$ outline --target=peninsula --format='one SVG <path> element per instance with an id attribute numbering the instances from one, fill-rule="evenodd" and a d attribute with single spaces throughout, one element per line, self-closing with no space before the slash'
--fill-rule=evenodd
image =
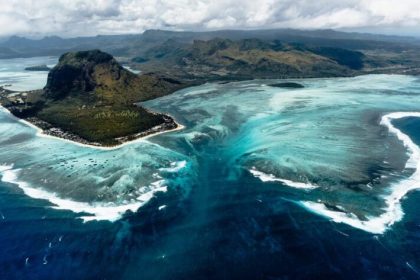
<path id="1" fill-rule="evenodd" d="M 72 52 L 63 54 L 60 58 L 58 63 L 49 73 L 47 83 L 44 89 L 26 92 L 12 92 L 4 89 L 0 90 L 0 103 L 14 115 L 42 129 L 44 134 L 50 135 L 85 144 L 97 146 L 115 146 L 138 138 L 179 128 L 178 124 L 168 115 L 152 112 L 135 104 L 137 103 L 171 93 L 185 86 L 182 82 L 159 75 L 151 73 L 143 75 L 136 75 L 125 69 L 110 55 L 97 49 L 88 51 Z"/>
<path id="2" fill-rule="evenodd" d="M 291 39 L 280 31 L 268 31 L 264 34 L 228 32 L 215 34 L 150 31 L 144 33 L 136 42 L 131 41 L 134 37 L 125 37 L 115 41 L 117 37 L 106 37 L 107 43 L 99 41 L 105 38 L 87 38 L 89 42 L 106 50 L 113 46 L 109 51 L 118 57 L 118 61 L 135 70 L 141 70 L 141 74 L 136 74 L 122 67 L 112 55 L 99 50 L 90 50 L 66 53 L 61 56 L 57 65 L 49 71 L 47 83 L 43 89 L 25 92 L 12 92 L 5 89 L 0 89 L 0 103 L 14 115 L 42 129 L 44 134 L 58 137 L 90 145 L 111 147 L 149 135 L 180 128 L 173 118 L 167 115 L 151 112 L 136 104 L 140 102 L 170 94 L 181 88 L 208 82 L 224 82 L 254 79 L 294 79 L 269 84 L 273 87 L 294 89 L 305 88 L 295 80 L 302 78 L 344 77 L 375 73 L 389 73 L 418 74 L 418 60 L 420 48 L 415 42 L 408 44 L 405 51 L 389 37 L 380 39 L 390 40 L 386 45 L 381 41 L 371 41 L 366 38 L 355 38 L 347 34 L 348 39 L 325 40 L 317 37 L 322 35 L 315 32 Z M 55 45 L 46 38 L 40 41 L 26 40 L 21 45 L 32 49 L 34 44 Z M 47 70 L 48 66 L 40 65 L 26 69 L 34 71 Z M 83 49 L 81 42 L 75 39 L 76 49 Z M 10 45 L 16 45 L 11 38 Z M 54 55 L 43 49 L 49 55 Z"/>

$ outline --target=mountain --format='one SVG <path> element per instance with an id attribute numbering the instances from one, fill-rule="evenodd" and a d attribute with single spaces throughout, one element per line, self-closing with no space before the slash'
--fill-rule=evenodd
<path id="1" fill-rule="evenodd" d="M 49 72 L 47 84 L 43 90 L 14 95 L 5 106 L 14 114 L 51 130 L 60 129 L 62 138 L 69 134 L 73 138 L 77 137 L 83 142 L 98 145 L 114 145 L 147 133 L 159 130 L 171 129 L 177 126 L 169 116 L 150 112 L 134 104 L 135 103 L 168 94 L 184 86 L 181 82 L 154 74 L 142 75 L 136 75 L 125 69 L 109 54 L 96 50 L 67 53 L 61 56 L 57 65 Z"/>
<path id="2" fill-rule="evenodd" d="M 77 49 L 61 56 L 57 65 L 50 71 L 46 87 L 42 90 L 7 95 L 7 91 L 2 90 L 1 102 L 15 115 L 26 119 L 46 129 L 53 135 L 58 128 L 60 136 L 99 145 L 114 145 L 157 130 L 171 129 L 177 126 L 171 117 L 150 112 L 132 104 L 168 94 L 185 86 L 210 81 L 264 78 L 291 78 L 348 76 L 369 73 L 385 73 L 420 74 L 420 46 L 414 38 L 346 33 L 329 30 L 306 31 L 286 29 L 240 31 L 225 30 L 209 32 L 178 32 L 155 30 L 147 31 L 140 35 L 122 35 L 70 38 L 48 37 L 38 40 L 32 40 L 20 37 L 12 37 L 0 44 L 0 56 L 28 56 L 60 53 L 64 49 Z M 119 54 L 119 60 L 128 63 L 132 68 L 141 70 L 142 75 L 136 75 L 121 66 L 112 55 Z M 111 50 L 111 54 L 97 50 L 79 51 L 92 46 L 98 46 L 106 50 Z"/>
<path id="3" fill-rule="evenodd" d="M 133 58 L 134 62 L 141 63 L 140 68 L 145 72 L 151 71 L 163 73 L 183 79 L 200 80 L 241 79 L 266 78 L 286 78 L 317 77 L 348 76 L 363 68 L 365 56 L 362 52 L 331 47 L 314 47 L 301 44 L 284 43 L 278 40 L 272 41 L 267 41 L 256 39 L 244 39 L 236 41 L 225 39 L 217 38 L 208 41 L 196 40 L 190 45 L 177 43 L 172 40 L 146 52 L 144 56 Z"/>
<path id="4" fill-rule="evenodd" d="M 181 83 L 177 81 L 161 76 L 155 74 L 141 75 L 137 75 L 123 68 L 110 54 L 97 50 L 66 53 L 60 57 L 59 62 L 50 72 L 48 76 L 47 84 L 44 90 L 45 95 L 55 100 L 65 98 L 73 93 L 88 92 L 93 92 L 96 99 L 100 99 L 100 102 L 104 104 L 124 104 L 128 105 L 137 102 L 155 98 L 166 94 L 171 91 L 174 87 L 179 87 Z"/>
<path id="5" fill-rule="evenodd" d="M 0 59 L 14 57 L 19 57 L 19 53 L 10 48 L 6 47 L 0 46 Z"/>
<path id="6" fill-rule="evenodd" d="M 160 59 L 169 55 L 174 58 L 166 61 L 172 63 L 169 68 L 179 68 L 183 77 L 197 78 L 204 68 L 189 70 L 175 62 L 174 49 L 178 52 L 178 56 L 182 54 L 188 54 L 195 41 L 230 40 L 235 42 L 245 40 L 256 39 L 270 44 L 285 45 L 298 51 L 301 47 L 306 52 L 335 61 L 340 65 L 353 69 L 349 72 L 366 73 L 381 73 L 420 74 L 420 39 L 412 37 L 396 36 L 349 32 L 342 32 L 328 29 L 322 30 L 273 29 L 269 30 L 222 30 L 201 32 L 156 30 L 147 30 L 141 34 L 95 36 L 91 37 L 62 38 L 55 36 L 46 37 L 41 39 L 30 39 L 14 36 L 0 42 L 0 58 L 9 58 L 43 56 L 58 56 L 63 53 L 96 49 L 100 49 L 116 57 L 122 63 L 128 63 L 135 68 L 148 71 L 159 71 L 170 72 L 172 71 L 158 65 Z M 334 66 L 330 74 L 326 73 L 326 69 L 321 69 L 322 74 L 317 76 L 334 75 L 343 71 Z M 267 58 L 269 66 L 280 67 L 277 63 Z M 351 51 L 363 53 L 362 59 L 358 59 L 359 54 L 350 53 Z M 249 73 L 238 73 L 244 77 L 250 77 Z M 356 59 L 356 64 L 350 65 L 352 59 Z M 293 76 L 299 76 L 297 72 L 292 71 Z M 220 76 L 211 74 L 210 79 Z M 169 75 L 178 74 L 175 70 Z M 268 63 L 262 63 L 260 69 Z M 321 62 L 321 68 L 327 65 Z M 314 76 L 309 73 L 303 76 Z M 349 57 L 345 57 L 346 50 Z M 309 71 L 305 67 L 304 72 Z M 265 72 L 257 69 L 261 73 Z M 267 75 L 259 75 L 263 77 Z"/>
<path id="7" fill-rule="evenodd" d="M 9 58 L 25 57 L 44 56 L 58 56 L 66 52 L 73 51 L 81 51 L 101 48 L 113 54 L 122 55 L 129 55 L 128 51 L 131 49 L 135 49 L 139 45 L 135 45 L 140 35 L 110 35 L 106 36 L 84 37 L 67 38 L 63 38 L 56 36 L 50 36 L 39 39 L 29 39 L 17 36 L 13 36 L 8 39 L 0 43 L 0 57 Z M 14 51 L 14 54 L 3 53 L 1 48 L 6 48 Z"/>
<path id="8" fill-rule="evenodd" d="M 384 50 L 396 52 L 410 49 L 418 49 L 420 45 L 420 40 L 412 37 L 394 36 L 371 34 L 342 32 L 333 30 L 269 29 L 271 30 L 223 30 L 200 32 L 156 30 L 147 30 L 141 34 L 117 35 L 102 35 L 91 37 L 62 38 L 55 36 L 51 36 L 40 39 L 30 39 L 14 36 L 0 43 L 0 57 L 23 57 L 57 55 L 70 51 L 77 51 L 95 49 L 99 48 L 115 56 L 127 58 L 142 56 L 149 50 L 159 46 L 170 40 L 180 44 L 192 44 L 194 40 L 208 41 L 217 38 L 234 40 L 235 41 L 253 38 L 266 41 L 280 40 L 284 43 L 296 43 L 324 47 L 332 47 L 356 50 Z M 14 51 L 14 53 L 7 52 L 3 53 L 1 48 L 6 48 Z"/>
<path id="9" fill-rule="evenodd" d="M 377 47 L 394 48 L 403 46 L 407 47 L 407 44 L 419 45 L 420 41 L 418 38 L 405 36 L 395 36 L 376 34 L 337 31 L 332 29 L 306 30 L 285 28 L 283 29 L 249 30 L 224 30 L 197 32 L 185 31 L 151 30 L 146 30 L 142 35 L 142 39 L 152 42 L 161 42 L 171 39 L 181 42 L 191 42 L 195 40 L 210 40 L 216 38 L 239 40 L 253 38 L 268 41 L 278 40 L 289 43 L 298 43 L 311 44 L 335 47 L 362 49 L 379 48 Z M 389 42 L 388 46 L 384 45 L 383 42 Z"/>

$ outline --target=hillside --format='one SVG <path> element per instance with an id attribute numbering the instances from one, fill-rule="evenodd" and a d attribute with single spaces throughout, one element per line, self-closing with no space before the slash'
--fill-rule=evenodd
<path id="1" fill-rule="evenodd" d="M 156 30 L 146 30 L 143 34 L 120 35 L 102 35 L 91 37 L 62 38 L 55 36 L 51 36 L 38 39 L 28 39 L 23 37 L 13 36 L 0 43 L 0 58 L 44 56 L 52 56 L 59 55 L 65 52 L 95 49 L 100 49 L 120 58 L 132 58 L 138 56 L 142 56 L 149 50 L 162 45 L 167 41 L 171 40 L 179 44 L 190 44 L 195 40 L 209 41 L 216 38 L 229 39 L 235 41 L 254 38 L 265 41 L 281 41 L 285 43 L 295 43 L 316 46 L 340 48 L 363 51 L 379 50 L 399 54 L 403 51 L 413 51 L 418 53 L 420 46 L 420 42 L 418 38 L 398 36 L 389 36 L 373 34 L 342 32 L 328 29 L 324 30 L 273 29 L 267 30 L 223 30 L 200 32 Z"/>
<path id="2" fill-rule="evenodd" d="M 144 71 L 161 72 L 181 78 L 194 80 L 198 79 L 209 80 L 232 79 L 275 78 L 327 77 L 340 76 L 348 76 L 363 68 L 364 55 L 360 52 L 338 48 L 326 47 L 312 47 L 301 44 L 288 44 L 277 41 L 266 41 L 255 39 L 247 39 L 236 41 L 217 38 L 207 41 L 195 41 L 190 45 L 178 45 L 174 42 L 168 42 L 160 47 L 150 50 L 142 57 L 137 57 L 132 60 L 136 63 L 141 63 L 140 68 Z"/>
<path id="3" fill-rule="evenodd" d="M 337 62 L 342 65 L 336 58 L 343 61 L 345 50 L 349 55 L 347 59 L 353 60 L 354 56 L 350 52 L 363 53 L 363 63 L 349 67 L 358 74 L 371 73 L 420 74 L 420 40 L 414 37 L 392 36 L 375 34 L 342 32 L 328 29 L 324 30 L 272 29 L 270 30 L 223 30 L 199 32 L 183 31 L 147 30 L 141 34 L 121 35 L 111 35 L 88 37 L 62 38 L 55 36 L 51 36 L 38 39 L 29 39 L 22 37 L 14 36 L 0 42 L 0 58 L 9 58 L 43 56 L 57 56 L 63 53 L 96 49 L 100 49 L 118 58 L 120 63 L 129 63 L 133 68 L 148 72 L 166 72 L 172 76 L 177 75 L 181 78 L 193 80 L 202 77 L 204 72 L 211 79 L 218 79 L 223 76 L 230 76 L 234 71 L 227 70 L 220 67 L 221 73 L 212 63 L 226 63 L 222 61 L 209 61 L 210 68 L 204 67 L 195 67 L 194 56 L 189 66 L 178 62 L 181 54 L 188 55 L 196 42 L 202 42 L 218 40 L 224 40 L 236 42 L 256 39 L 271 45 L 283 45 L 291 50 L 308 52 Z M 272 59 L 272 54 L 261 54 L 259 58 L 264 58 L 255 73 L 260 77 L 265 77 L 267 72 L 261 68 L 274 66 L 280 74 L 287 66 L 279 66 L 277 61 L 285 56 Z M 334 66 L 331 73 L 324 68 L 326 64 L 312 57 L 317 66 L 321 67 L 318 77 L 333 76 L 344 71 Z M 306 77 L 312 77 L 317 70 L 305 72 L 311 70 L 304 66 L 302 71 L 292 71 L 292 77 L 299 76 L 299 72 L 304 72 Z M 244 73 L 240 72 L 232 78 L 250 78 L 250 71 Z M 286 58 L 295 57 L 299 61 L 303 53 L 293 53 L 289 52 Z M 167 67 L 162 67 L 162 57 L 166 60 Z M 201 62 L 202 58 L 198 58 L 196 62 Z M 279 55 L 278 50 L 274 48 L 277 53 L 275 57 Z"/>
<path id="4" fill-rule="evenodd" d="M 177 126 L 169 116 L 149 112 L 141 107 L 134 105 L 135 103 L 168 94 L 184 86 L 180 82 L 153 74 L 145 75 L 136 75 L 122 68 L 111 55 L 97 50 L 69 53 L 61 56 L 58 64 L 49 72 L 47 84 L 43 90 L 15 95 L 6 102 L 6 107 L 15 115 L 28 120 L 51 131 L 55 128 L 60 129 L 59 136 L 71 135 L 72 140 L 79 136 L 78 140 L 97 145 L 113 145 L 150 133 L 167 129 L 172 129 Z"/>

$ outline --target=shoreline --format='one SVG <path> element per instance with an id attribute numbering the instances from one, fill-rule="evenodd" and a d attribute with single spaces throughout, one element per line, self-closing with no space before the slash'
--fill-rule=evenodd
<path id="1" fill-rule="evenodd" d="M 415 117 L 420 118 L 420 112 L 391 112 L 382 116 L 379 124 L 387 128 L 389 134 L 398 139 L 404 146 L 409 157 L 405 165 L 405 169 L 412 169 L 415 171 L 409 176 L 391 184 L 388 189 L 388 193 L 381 195 L 385 202 L 384 212 L 377 216 L 368 216 L 366 220 L 360 220 L 357 216 L 350 212 L 339 212 L 328 209 L 323 203 L 310 201 L 297 201 L 296 203 L 309 211 L 338 223 L 343 223 L 355 228 L 357 228 L 373 234 L 383 234 L 390 229 L 392 225 L 402 220 L 404 213 L 402 206 L 402 201 L 410 191 L 417 190 L 420 188 L 420 147 L 415 144 L 408 135 L 404 133 L 392 124 L 392 120 L 408 117 Z"/>
<path id="2" fill-rule="evenodd" d="M 143 141 L 152 137 L 162 134 L 181 130 L 185 128 L 185 126 L 176 122 L 174 118 L 168 114 L 164 114 L 172 119 L 174 124 L 176 124 L 176 127 L 172 129 L 162 130 L 154 132 L 141 136 L 135 138 L 135 139 L 123 142 L 120 144 L 113 146 L 106 146 L 96 145 L 85 143 L 83 143 L 62 137 L 57 136 L 48 134 L 44 132 L 44 129 L 27 120 L 19 118 L 14 115 L 5 107 L 0 104 L 0 109 L 6 112 L 18 120 L 18 122 L 30 127 L 36 130 L 36 136 L 46 138 L 64 141 L 82 147 L 86 147 L 101 150 L 115 150 L 134 143 Z M 137 135 L 143 133 L 148 133 L 145 131 L 137 134 Z M 157 127 L 154 127 L 149 130 L 151 130 Z M 130 137 L 129 135 L 124 137 Z M 55 126 L 51 128 L 56 128 Z"/>

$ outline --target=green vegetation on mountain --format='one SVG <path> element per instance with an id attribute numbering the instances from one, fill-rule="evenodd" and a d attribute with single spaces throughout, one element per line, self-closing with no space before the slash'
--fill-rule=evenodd
<path id="1" fill-rule="evenodd" d="M 184 86 L 180 82 L 154 74 L 142 75 L 136 75 L 120 66 L 112 56 L 98 50 L 68 53 L 61 56 L 58 64 L 49 72 L 47 84 L 42 91 L 35 91 L 16 96 L 20 99 L 13 101 L 7 106 L 16 116 L 26 118 L 37 118 L 63 130 L 74 134 L 90 142 L 108 145 L 113 145 L 118 143 L 117 139 L 123 137 L 129 137 L 162 125 L 162 129 L 176 127 L 172 119 L 167 116 L 150 112 L 134 104 L 134 103 L 154 98 L 168 94 Z"/>
<path id="2" fill-rule="evenodd" d="M 150 112 L 133 104 L 166 95 L 186 86 L 209 81 L 238 80 L 261 78 L 270 79 L 349 76 L 370 73 L 387 73 L 420 74 L 420 41 L 414 38 L 337 32 L 332 30 L 321 30 L 305 31 L 288 29 L 251 31 L 225 30 L 206 32 L 177 32 L 152 30 L 136 35 L 101 36 L 65 39 L 57 37 L 47 37 L 36 41 L 14 36 L 0 44 L 0 57 L 27 57 L 41 55 L 56 55 L 66 50 L 80 50 L 100 47 L 117 56 L 118 60 L 136 70 L 141 70 L 142 75 L 137 75 L 123 68 L 112 55 L 98 50 L 68 52 L 61 56 L 58 64 L 50 71 L 47 84 L 43 90 L 10 94 L 0 92 L 0 101 L 18 117 L 40 121 L 40 125 L 52 126 L 76 135 L 85 141 L 105 145 L 113 145 L 135 137 L 140 133 L 175 128 L 176 124 L 170 117 Z M 271 86 L 298 88 L 302 85 L 293 83 L 278 83 Z M 37 66 L 27 70 L 46 70 L 45 66 Z"/>
<path id="3" fill-rule="evenodd" d="M 142 61 L 141 67 L 143 71 L 152 71 L 163 72 L 169 75 L 187 79 L 202 79 L 206 80 L 233 79 L 272 78 L 330 77 L 335 76 L 349 76 L 363 67 L 364 56 L 361 52 L 335 48 L 317 48 L 300 45 L 283 43 L 278 41 L 266 41 L 255 39 L 247 39 L 236 41 L 216 38 L 208 41 L 195 41 L 190 45 L 177 45 L 173 42 L 169 44 L 165 44 L 149 51 L 142 58 L 134 58 L 133 62 Z"/>
<path id="4" fill-rule="evenodd" d="M 216 38 L 228 39 L 236 41 L 245 39 L 254 38 L 265 41 L 273 41 L 277 40 L 286 43 L 298 43 L 312 46 L 337 48 L 363 51 L 381 50 L 394 53 L 410 52 L 414 51 L 418 53 L 420 42 L 418 38 L 403 36 L 390 36 L 375 34 L 341 32 L 329 29 L 321 30 L 303 30 L 286 28 L 286 29 L 250 30 L 223 30 L 199 32 L 158 30 L 146 30 L 143 34 L 120 35 L 101 35 L 89 37 L 61 38 L 57 36 L 49 36 L 39 39 L 31 39 L 15 36 L 0 42 L 0 58 L 43 56 L 59 55 L 66 52 L 96 49 L 100 49 L 120 58 L 131 58 L 144 56 L 149 50 L 160 46 L 169 40 L 178 44 L 189 44 L 196 40 L 206 41 Z"/>
<path id="5" fill-rule="evenodd" d="M 141 75 L 137 75 L 123 68 L 111 55 L 97 50 L 87 51 L 67 53 L 61 56 L 58 63 L 49 74 L 46 87 L 44 88 L 45 94 L 48 98 L 58 100 L 68 97 L 74 97 L 81 98 L 89 102 L 102 105 L 131 105 L 135 102 L 144 101 L 168 94 L 172 90 L 181 86 L 180 82 L 172 79 L 154 74 Z"/>
<path id="6" fill-rule="evenodd" d="M 353 51 L 339 48 L 325 47 L 313 47 L 311 48 L 307 48 L 307 50 L 319 55 L 326 57 L 338 63 L 339 64 L 347 67 L 354 70 L 359 70 L 363 68 L 363 60 L 365 55 L 358 51 Z"/>
<path id="7" fill-rule="evenodd" d="M 217 40 L 230 40 L 236 42 L 243 41 L 250 49 L 262 51 L 260 45 L 265 45 L 277 52 L 281 52 L 284 47 L 297 52 L 310 53 L 334 62 L 343 68 L 332 69 L 330 74 L 324 68 L 326 64 L 318 61 L 314 65 L 315 71 L 306 72 L 307 69 L 302 69 L 305 76 L 313 76 L 319 66 L 321 67 L 319 76 L 334 75 L 340 75 L 343 69 L 356 74 L 375 73 L 420 74 L 420 40 L 414 37 L 344 32 L 329 30 L 270 29 L 272 30 L 223 30 L 200 32 L 191 32 L 159 30 L 146 30 L 143 34 L 97 36 L 91 37 L 62 38 L 55 36 L 51 36 L 40 39 L 30 39 L 14 36 L 0 42 L 0 58 L 44 56 L 57 56 L 65 52 L 95 49 L 99 48 L 104 51 L 113 55 L 122 63 L 129 63 L 132 68 L 148 72 L 168 73 L 173 77 L 177 76 L 193 80 L 202 78 L 202 73 L 209 73 L 209 79 L 232 78 L 250 78 L 248 73 L 236 73 L 213 64 L 196 67 L 181 64 L 178 58 L 187 57 L 191 52 L 195 41 L 202 42 Z M 270 55 L 260 54 L 265 58 L 260 65 L 254 66 L 261 77 L 268 73 L 262 69 L 267 65 L 272 66 L 280 73 L 285 66 L 279 66 L 276 59 L 272 60 Z M 202 61 L 199 59 L 190 61 L 193 65 Z M 292 71 L 292 77 L 298 74 Z M 225 71 L 229 75 L 222 75 Z"/>

